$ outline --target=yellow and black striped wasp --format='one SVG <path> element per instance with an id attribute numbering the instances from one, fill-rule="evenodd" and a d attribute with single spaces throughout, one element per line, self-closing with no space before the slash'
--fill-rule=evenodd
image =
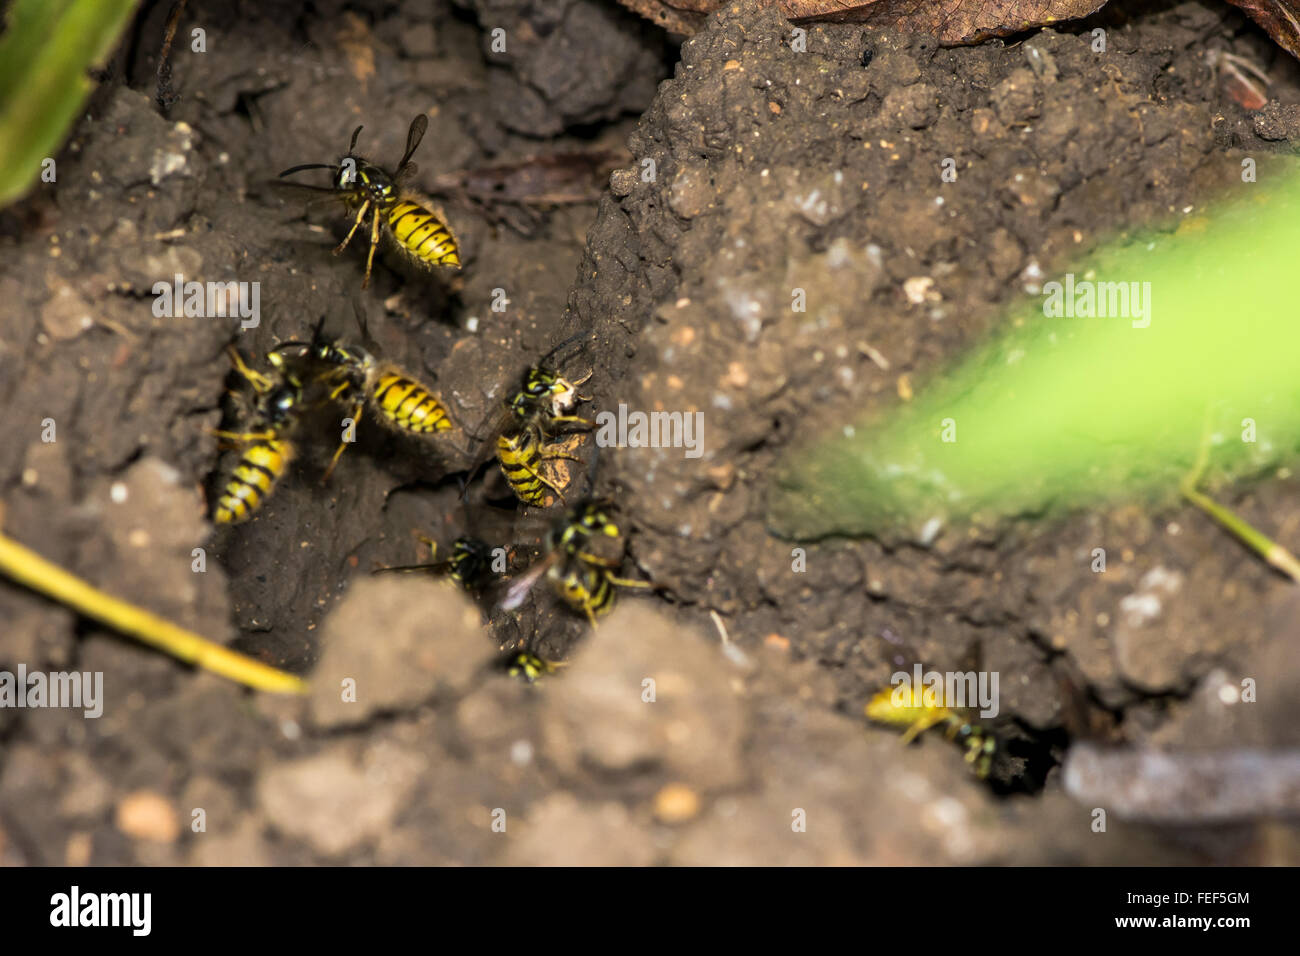
<path id="1" fill-rule="evenodd" d="M 519 607 L 536 584 L 545 577 L 561 601 L 576 612 L 584 614 L 594 627 L 598 616 L 608 613 L 614 606 L 617 587 L 650 588 L 650 583 L 618 577 L 617 573 L 623 564 L 626 544 L 621 530 L 613 519 L 611 505 L 595 500 L 585 500 L 572 507 L 553 526 L 547 536 L 544 556 L 511 582 L 499 607 L 508 611 Z"/>
<path id="2" fill-rule="evenodd" d="M 231 347 L 229 353 L 235 370 L 252 385 L 256 393 L 246 431 L 238 432 L 215 430 L 214 435 L 246 446 L 236 467 L 213 511 L 213 521 L 218 524 L 238 524 L 250 518 L 271 494 L 295 454 L 293 433 L 304 410 L 304 384 L 274 352 L 268 358 L 276 374 L 269 376 L 248 366 L 235 348 Z"/>
<path id="3" fill-rule="evenodd" d="M 303 369 L 303 378 L 328 387 L 330 400 L 340 400 L 350 405 L 349 417 L 353 424 L 353 431 L 359 427 L 363 410 L 369 404 L 380 421 L 399 431 L 417 434 L 427 434 L 452 430 L 453 422 L 440 399 L 414 376 L 393 363 L 381 360 L 367 348 L 328 339 L 322 336 L 323 317 L 308 342 L 293 340 L 280 343 L 270 353 L 283 359 L 287 354 Z M 346 435 L 336 450 L 325 475 L 327 480 L 349 442 Z M 370 341 L 363 315 L 358 305 L 357 316 L 364 340 Z"/>
<path id="4" fill-rule="evenodd" d="M 411 122 L 404 154 L 392 174 L 356 154 L 356 145 L 362 126 L 353 132 L 348 152 L 337 164 L 312 163 L 293 166 L 279 174 L 283 178 L 306 170 L 327 169 L 334 173 L 333 187 L 315 187 L 298 184 L 298 188 L 332 193 L 344 201 L 353 215 L 351 230 L 333 253 L 341 254 L 359 228 L 369 219 L 370 238 L 363 289 L 369 285 L 375 251 L 382 235 L 386 235 L 410 262 L 423 266 L 461 267 L 459 245 L 442 212 L 431 200 L 405 184 L 418 169 L 410 159 L 428 129 L 428 116 L 419 113 Z"/>
<path id="5" fill-rule="evenodd" d="M 494 562 L 497 556 L 493 547 L 482 539 L 469 535 L 463 535 L 453 540 L 450 557 L 440 561 L 432 560 L 437 557 L 437 542 L 428 538 L 421 538 L 431 549 L 431 561 L 426 563 L 385 567 L 376 569 L 375 573 L 425 571 L 437 575 L 445 575 L 470 592 L 482 590 L 495 574 Z"/>
<path id="6" fill-rule="evenodd" d="M 571 414 L 578 402 L 588 400 L 576 391 L 593 373 L 570 382 L 548 364 L 558 351 L 582 336 L 582 333 L 560 343 L 539 362 L 524 372 L 519 388 L 507 398 L 494 426 L 485 431 L 484 441 L 489 453 L 494 453 L 506 480 L 520 501 L 533 506 L 545 506 L 547 490 L 563 501 L 563 492 L 543 471 L 543 462 L 558 460 L 581 460 L 557 449 L 553 438 L 562 425 L 575 425 L 587 430 L 595 426 L 593 421 Z"/>
<path id="7" fill-rule="evenodd" d="M 955 702 L 945 700 L 942 689 L 936 695 L 932 688 L 916 685 L 911 674 L 898 672 L 892 685 L 876 692 L 863 708 L 867 719 L 904 730 L 901 741 L 906 745 L 931 728 L 942 727 L 945 737 L 959 744 L 965 750 L 965 760 L 979 779 L 987 779 L 999 750 L 999 742 L 994 732 L 982 723 L 971 708 L 955 706 Z M 898 640 L 887 633 L 885 638 L 898 645 Z M 902 664 L 906 658 L 899 656 L 894 663 Z"/>
<path id="8" fill-rule="evenodd" d="M 531 652 L 519 650 L 508 652 L 498 659 L 497 667 L 509 676 L 520 678 L 529 684 L 533 684 L 542 677 L 554 674 L 561 668 L 566 666 L 567 662 L 546 660 Z"/>

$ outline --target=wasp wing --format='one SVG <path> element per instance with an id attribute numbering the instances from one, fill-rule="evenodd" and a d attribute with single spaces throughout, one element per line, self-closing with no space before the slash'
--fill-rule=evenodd
<path id="1" fill-rule="evenodd" d="M 420 143 L 428 128 L 428 116 L 422 113 L 414 117 L 408 130 L 408 137 L 405 151 L 397 167 L 395 176 L 400 175 L 408 165 L 411 157 Z"/>
<path id="2" fill-rule="evenodd" d="M 537 561 L 525 571 L 508 581 L 502 598 L 497 604 L 498 609 L 508 611 L 514 610 L 521 606 L 538 581 L 564 556 L 561 552 L 552 552 L 543 558 Z"/>

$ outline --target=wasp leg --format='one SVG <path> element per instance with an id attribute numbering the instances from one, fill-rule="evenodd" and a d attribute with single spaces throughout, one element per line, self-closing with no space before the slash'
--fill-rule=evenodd
<path id="1" fill-rule="evenodd" d="M 561 502 L 565 501 L 562 491 L 538 471 L 534 469 L 524 462 L 519 462 L 517 467 L 522 467 L 528 474 L 554 493 Z M 566 458 L 569 456 L 559 455 L 551 455 L 541 454 L 539 457 L 543 459 L 562 458 Z M 577 461 L 578 459 L 569 459 Z"/>
<path id="2" fill-rule="evenodd" d="M 272 387 L 272 380 L 263 373 L 249 367 L 244 361 L 237 349 L 232 346 L 228 348 L 228 353 L 237 372 L 252 384 L 259 393 L 269 392 Z"/>
<path id="3" fill-rule="evenodd" d="M 362 289 L 367 289 L 370 279 L 375 251 L 379 241 L 380 208 L 376 203 L 372 215 L 372 222 L 371 235 L 365 275 L 362 285 Z"/>
<path id="4" fill-rule="evenodd" d="M 345 379 L 330 393 L 329 398 L 330 401 L 337 400 L 344 392 L 348 390 L 352 383 L 348 380 Z"/>
<path id="5" fill-rule="evenodd" d="M 322 479 L 322 484 L 327 483 L 342 454 L 349 443 L 346 436 L 340 443 Z M 364 405 L 364 401 L 359 401 L 353 407 L 350 416 L 352 420 L 352 428 L 354 433 L 359 424 Z"/>
<path id="6" fill-rule="evenodd" d="M 551 416 L 549 422 L 558 422 L 579 423 L 590 427 L 594 427 L 595 423 L 594 421 L 577 416 Z"/>
<path id="7" fill-rule="evenodd" d="M 367 211 L 371 207 L 371 202 L 367 199 L 361 206 L 355 218 L 351 229 L 345 238 L 333 251 L 334 256 L 340 255 L 349 243 L 357 229 L 363 220 Z"/>
<path id="8" fill-rule="evenodd" d="M 607 580 L 616 586 L 628 588 L 642 588 L 644 589 L 653 588 L 653 583 L 642 581 L 617 577 L 613 575 L 607 575 Z"/>
<path id="9" fill-rule="evenodd" d="M 576 389 L 591 379 L 594 373 L 594 368 L 582 378 L 575 380 L 570 383 L 574 388 L 575 392 L 575 396 L 579 401 L 588 402 L 592 400 L 592 396 L 583 396 L 577 393 Z"/>
<path id="10" fill-rule="evenodd" d="M 544 453 L 539 456 L 543 460 L 565 460 L 577 462 L 581 462 L 582 459 L 563 453 Z"/>
<path id="11" fill-rule="evenodd" d="M 543 460 L 566 460 L 578 462 L 583 460 L 561 451 L 554 450 L 559 443 L 558 441 L 540 445 L 538 457 Z"/>
<path id="12" fill-rule="evenodd" d="M 902 743 L 907 744 L 911 742 L 922 733 L 941 722 L 944 718 L 938 715 L 928 715 L 921 718 L 910 726 L 904 733 L 901 738 Z"/>
<path id="13" fill-rule="evenodd" d="M 277 433 L 270 430 L 259 432 L 234 432 L 212 429 L 210 433 L 217 437 L 244 443 L 271 440 L 277 438 Z"/>
<path id="14" fill-rule="evenodd" d="M 580 550 L 576 552 L 575 557 L 585 563 L 598 566 L 606 570 L 606 579 L 611 583 L 617 586 L 635 588 L 654 588 L 653 583 L 619 577 L 611 573 L 620 565 L 622 561 L 614 561 L 604 557 Z"/>

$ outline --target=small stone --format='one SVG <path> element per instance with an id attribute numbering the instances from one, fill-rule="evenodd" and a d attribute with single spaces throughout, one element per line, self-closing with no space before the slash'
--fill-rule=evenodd
<path id="1" fill-rule="evenodd" d="M 934 279 L 928 276 L 916 276 L 905 280 L 903 287 L 904 293 L 909 302 L 918 305 L 926 302 L 934 285 Z"/>
<path id="2" fill-rule="evenodd" d="M 317 726 L 330 727 L 361 724 L 378 712 L 406 710 L 420 705 L 440 691 L 466 688 L 486 658 L 478 611 L 453 584 L 403 576 L 364 578 L 356 583 L 324 624 L 322 657 L 313 676 L 310 714 Z"/>
<path id="3" fill-rule="evenodd" d="M 637 180 L 637 171 L 633 168 L 614 170 L 610 175 L 610 189 L 615 196 L 625 197 L 631 194 L 635 187 Z"/>
<path id="4" fill-rule="evenodd" d="M 662 822 L 672 824 L 685 822 L 697 816 L 701 805 L 700 797 L 695 790 L 681 783 L 674 783 L 661 788 L 655 796 L 654 805 L 654 816 Z"/>
<path id="5" fill-rule="evenodd" d="M 1300 138 L 1300 104 L 1283 104 L 1274 100 L 1267 103 L 1253 118 L 1253 127 L 1256 134 L 1266 141 L 1296 140 Z"/>
<path id="6" fill-rule="evenodd" d="M 93 326 L 94 322 L 91 305 L 74 291 L 71 287 L 64 285 L 41 307 L 41 322 L 45 329 L 55 339 L 63 340 L 75 338 Z"/>
<path id="7" fill-rule="evenodd" d="M 180 827 L 176 810 L 166 798 L 154 791 L 140 790 L 127 795 L 118 805 L 116 812 L 116 825 L 119 831 L 135 839 L 161 843 L 172 843 L 179 837 Z"/>

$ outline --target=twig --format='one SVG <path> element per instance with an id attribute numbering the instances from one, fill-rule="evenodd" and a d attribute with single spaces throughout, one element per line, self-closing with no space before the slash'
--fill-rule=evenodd
<path id="1" fill-rule="evenodd" d="M 731 643 L 729 635 L 722 619 L 716 610 L 711 610 L 709 613 L 719 632 L 723 645 L 729 645 Z"/>
<path id="2" fill-rule="evenodd" d="M 273 692 L 304 694 L 308 685 L 300 678 L 240 654 L 180 627 L 150 612 L 108 595 L 0 533 L 0 571 L 19 583 L 88 617 L 161 650 L 182 661 L 256 689 Z"/>
<path id="3" fill-rule="evenodd" d="M 171 48 L 179 21 L 188 0 L 177 0 L 169 14 L 157 72 L 157 81 L 156 100 L 161 111 L 166 116 L 172 105 L 181 98 L 174 93 L 172 83 L 172 69 L 170 59 Z"/>

